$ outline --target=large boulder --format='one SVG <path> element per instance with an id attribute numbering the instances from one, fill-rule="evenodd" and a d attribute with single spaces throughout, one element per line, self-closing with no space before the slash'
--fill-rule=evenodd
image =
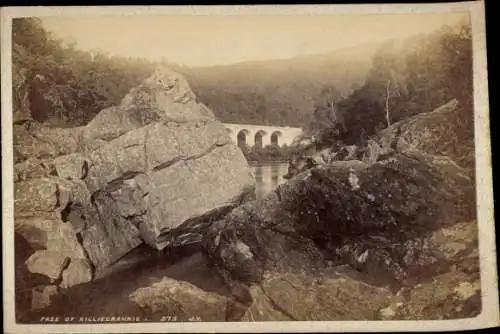
<path id="1" fill-rule="evenodd" d="M 254 180 L 243 154 L 231 141 L 223 125 L 216 121 L 211 110 L 197 101 L 185 79 L 167 68 L 161 68 L 125 96 L 120 104 L 103 110 L 86 126 L 71 128 L 50 127 L 28 118 L 14 124 L 15 186 L 15 230 L 33 249 L 24 260 L 32 274 L 46 276 L 49 283 L 65 288 L 87 282 L 108 269 L 132 250 L 145 243 L 157 250 L 182 245 L 199 243 L 205 227 L 245 200 L 252 197 Z"/>
<path id="2" fill-rule="evenodd" d="M 139 288 L 129 295 L 129 299 L 140 307 L 145 313 L 160 315 L 168 321 L 203 321 L 226 321 L 227 317 L 231 315 L 232 303 L 228 298 L 217 294 L 205 291 L 187 282 L 179 281 L 167 277 L 146 287 Z"/>
<path id="3" fill-rule="evenodd" d="M 280 186 L 266 198 L 236 208 L 227 216 L 211 226 L 204 240 L 204 251 L 215 269 L 230 288 L 235 299 L 247 305 L 246 320 L 360 320 L 446 319 L 475 316 L 481 311 L 474 172 L 474 149 L 473 134 L 461 119 L 467 116 L 467 111 L 453 100 L 430 113 L 421 114 L 394 124 L 368 140 L 364 146 L 336 148 L 310 145 L 298 150 L 290 162 L 288 177 L 291 181 Z M 341 280 L 343 292 L 353 291 L 341 299 L 334 291 Z M 354 314 L 342 305 L 362 305 L 362 311 Z M 338 268 L 347 268 L 347 275 L 338 276 Z M 364 290 L 351 290 L 359 284 Z"/>
<path id="4" fill-rule="evenodd" d="M 419 150 L 429 154 L 446 156 L 462 167 L 466 168 L 472 176 L 474 168 L 475 154 L 474 135 L 472 123 L 473 117 L 473 113 L 465 106 L 461 106 L 455 98 L 447 103 L 430 112 L 420 114 L 403 120 L 393 124 L 389 127 L 378 132 L 373 140 L 379 144 L 383 149 L 382 153 L 386 153 L 392 149 L 400 150 L 401 151 L 409 148 Z"/>
<path id="5" fill-rule="evenodd" d="M 123 99 L 120 105 L 111 107 L 103 110 L 84 128 L 81 139 L 81 147 L 85 150 L 92 150 L 126 133 L 151 123 L 160 122 L 173 125 L 178 124 L 196 123 L 200 124 L 215 123 L 214 113 L 204 105 L 198 102 L 187 81 L 177 73 L 164 67 L 160 67 L 140 85 L 132 89 Z"/>
<path id="6" fill-rule="evenodd" d="M 222 276 L 231 286 L 263 282 L 265 271 L 315 275 L 330 264 L 348 264 L 374 278 L 374 283 L 395 287 L 412 283 L 417 277 L 416 273 L 432 272 L 449 268 L 450 261 L 436 255 L 436 249 L 429 240 L 431 233 L 463 221 L 472 221 L 475 217 L 475 194 L 473 181 L 465 175 L 464 171 L 449 159 L 416 152 L 398 153 L 385 160 L 369 165 L 354 161 L 348 162 L 341 161 L 314 168 L 298 175 L 287 183 L 280 186 L 266 198 L 237 207 L 224 219 L 212 224 L 204 240 L 204 251 Z"/>

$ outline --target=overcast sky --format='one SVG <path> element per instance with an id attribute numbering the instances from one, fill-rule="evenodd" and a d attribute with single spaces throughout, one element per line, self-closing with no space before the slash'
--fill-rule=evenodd
<path id="1" fill-rule="evenodd" d="M 301 55 L 322 53 L 336 49 L 427 32 L 434 30 L 445 24 L 454 24 L 465 17 L 460 13 L 441 13 L 439 14 L 383 14 L 359 15 L 333 14 L 323 15 L 237 16 L 177 15 L 79 18 L 68 18 L 54 17 L 43 18 L 44 26 L 58 38 L 74 40 L 80 49 L 88 50 L 99 49 L 114 55 L 144 57 L 153 60 L 164 58 L 169 61 L 190 66 L 207 66 L 253 60 L 288 58 Z"/>

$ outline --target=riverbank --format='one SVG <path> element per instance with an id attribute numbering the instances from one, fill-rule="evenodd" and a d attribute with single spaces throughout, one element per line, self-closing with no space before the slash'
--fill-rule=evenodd
<path id="1" fill-rule="evenodd" d="M 91 283 L 76 286 L 64 291 L 55 299 L 50 307 L 26 315 L 20 322 L 38 323 L 42 317 L 49 315 L 62 315 L 75 318 L 96 316 L 103 317 L 123 316 L 130 317 L 141 317 L 141 321 L 147 321 L 146 317 L 152 321 L 160 321 L 161 317 L 175 314 L 163 314 L 152 312 L 148 312 L 142 309 L 130 299 L 131 295 L 142 288 L 150 287 L 166 278 L 188 283 L 199 289 L 225 297 L 230 296 L 229 292 L 221 280 L 210 268 L 206 258 L 197 250 L 193 249 L 183 254 L 173 258 L 163 254 L 158 254 L 146 261 L 112 273 Z"/>

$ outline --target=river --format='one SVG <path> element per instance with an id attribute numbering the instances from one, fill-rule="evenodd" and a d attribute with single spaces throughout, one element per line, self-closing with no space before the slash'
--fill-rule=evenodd
<path id="1" fill-rule="evenodd" d="M 267 164 L 251 165 L 255 177 L 256 185 L 256 194 L 257 198 L 261 198 L 270 192 L 279 185 L 287 181 L 282 177 L 288 172 L 288 163 L 269 163 Z"/>

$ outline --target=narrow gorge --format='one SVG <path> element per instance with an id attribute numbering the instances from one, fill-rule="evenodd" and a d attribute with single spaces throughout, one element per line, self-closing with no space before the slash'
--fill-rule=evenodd
<path id="1" fill-rule="evenodd" d="M 47 313 L 78 317 L 116 317 L 124 315 L 141 317 L 142 321 L 157 321 L 166 316 L 176 317 L 172 321 L 188 321 L 195 316 L 204 321 L 433 319 L 473 317 L 481 311 L 474 172 L 474 139 L 460 129 L 460 117 L 465 107 L 456 100 L 395 123 L 371 137 L 364 146 L 349 145 L 349 154 L 341 157 L 335 147 L 319 147 L 312 152 L 298 149 L 295 160 L 307 160 L 322 155 L 322 162 L 311 165 L 291 163 L 287 182 L 283 180 L 270 192 L 256 199 L 254 175 L 244 156 L 210 109 L 197 100 L 184 76 L 162 66 L 125 96 L 119 105 L 103 109 L 86 126 L 63 128 L 41 124 L 25 109 L 19 109 L 14 122 L 16 274 L 16 316 L 20 322 L 36 322 Z"/>

